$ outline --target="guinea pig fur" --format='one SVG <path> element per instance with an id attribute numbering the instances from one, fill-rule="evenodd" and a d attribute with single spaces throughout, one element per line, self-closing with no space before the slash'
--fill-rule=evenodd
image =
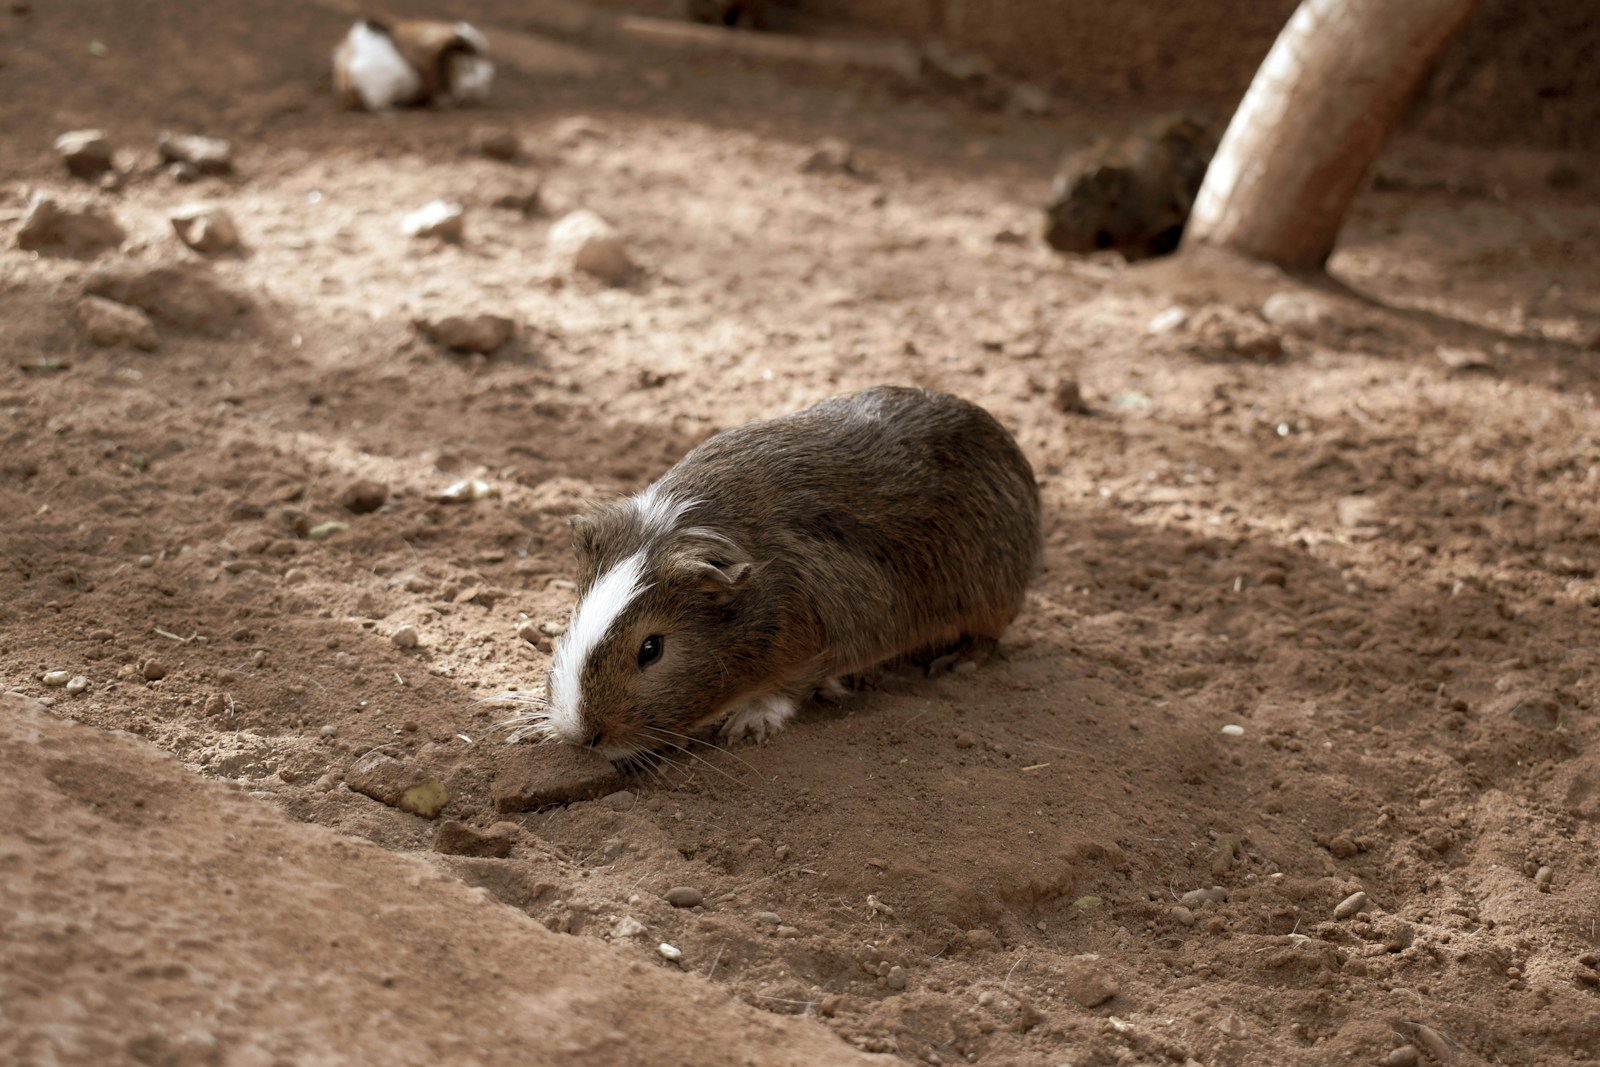
<path id="1" fill-rule="evenodd" d="M 589 747 L 614 760 L 681 745 L 718 721 L 727 737 L 762 740 L 781 728 L 813 693 L 888 659 L 969 644 L 987 652 L 1017 614 L 1041 550 L 1039 493 L 1032 468 L 1009 433 L 984 409 L 954 396 L 912 388 L 878 387 L 709 437 L 644 491 L 573 520 L 581 572 L 577 607 L 556 647 L 544 694 L 510 694 L 525 705 L 511 723 L 521 733 Z"/>

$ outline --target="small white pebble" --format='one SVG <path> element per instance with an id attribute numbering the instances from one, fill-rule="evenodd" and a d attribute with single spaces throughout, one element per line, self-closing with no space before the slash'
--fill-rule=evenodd
<path id="1" fill-rule="evenodd" d="M 331 724 L 326 724 L 321 727 L 319 732 L 321 737 L 331 738 L 337 736 L 337 728 Z"/>
<path id="2" fill-rule="evenodd" d="M 90 683 L 87 677 L 79 675 L 74 677 L 66 683 L 66 691 L 70 694 L 76 696 L 86 691 L 89 687 Z"/>
<path id="3" fill-rule="evenodd" d="M 53 670 L 47 672 L 42 675 L 41 680 L 44 685 L 52 687 L 56 687 L 65 686 L 69 682 L 71 675 L 69 671 L 63 670 Z"/>
<path id="4" fill-rule="evenodd" d="M 395 648 L 408 649 L 417 647 L 419 643 L 419 636 L 415 627 L 409 624 L 403 624 L 390 636 L 390 642 Z"/>
<path id="5" fill-rule="evenodd" d="M 674 962 L 681 960 L 682 954 L 681 950 L 671 944 L 665 943 L 660 943 L 657 948 L 658 953 L 666 960 Z"/>
<path id="6" fill-rule="evenodd" d="M 1222 727 L 1221 731 L 1224 735 L 1237 737 L 1245 735 L 1245 730 L 1243 726 L 1236 724 L 1227 724 Z"/>
<path id="7" fill-rule="evenodd" d="M 147 555 L 141 555 L 137 561 L 137 565 L 142 568 L 147 568 L 153 566 L 155 560 L 153 556 Z"/>

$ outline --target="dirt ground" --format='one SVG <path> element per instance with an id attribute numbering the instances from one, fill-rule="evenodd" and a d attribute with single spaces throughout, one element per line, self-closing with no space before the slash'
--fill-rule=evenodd
<path id="1" fill-rule="evenodd" d="M 132 15 L 110 4 L 10 5 L 0 86 L 0 506 L 0 679 L 60 719 L 3 704 L 14 807 L 0 831 L 0 1059 L 28 1063 L 365 1063 L 392 1051 L 443 1062 L 667 1063 L 866 1062 L 860 1051 L 934 1064 L 1590 1063 L 1600 1048 L 1600 636 L 1600 221 L 1590 156 L 1400 140 L 1357 207 L 1324 286 L 1209 256 L 1141 266 L 1051 254 L 1036 231 L 1058 153 L 1131 114 L 1007 115 L 885 79 L 629 52 L 505 64 L 491 106 L 374 117 L 340 112 L 316 85 L 342 6 L 148 3 Z M 1045 565 L 995 662 L 935 679 L 888 673 L 841 706 L 817 704 L 766 746 L 695 747 L 595 798 L 522 814 L 496 810 L 497 777 L 515 759 L 487 695 L 539 684 L 574 593 L 567 517 L 586 501 L 639 489 L 713 431 L 884 381 L 949 390 L 985 405 L 1015 432 L 1038 472 L 1046 513 Z M 91 345 L 74 310 L 94 270 L 179 262 L 251 304 L 214 336 L 159 322 L 156 351 Z M 112 211 L 129 238 L 95 260 L 27 252 L 10 241 L 34 188 Z M 615 223 L 640 269 L 620 287 L 568 272 L 546 248 L 552 221 L 582 207 Z M 516 319 L 518 340 L 491 357 L 451 354 L 417 335 L 414 318 L 482 310 Z M 155 164 L 160 129 L 231 136 L 237 173 L 179 185 Z M 431 820 L 349 789 L 352 767 L 376 748 L 448 801 Z M 92 124 L 111 134 L 128 175 L 110 191 L 68 177 L 49 147 L 60 131 Z M 208 260 L 176 242 L 167 216 L 195 199 L 233 212 L 245 251 Z M 436 196 L 466 205 L 460 244 L 405 237 L 400 219 Z M 471 149 L 480 129 L 514 130 L 528 156 L 498 163 Z M 830 136 L 855 147 L 851 171 L 803 166 Z M 341 499 L 361 479 L 387 487 L 382 507 L 357 515 Z M 454 504 L 439 495 L 458 478 L 479 478 L 496 495 Z M 332 991 L 279 1010 L 313 973 Z M 126 731 L 177 760 L 152 760 L 108 732 Z M 539 188 L 535 214 L 493 206 Z M 55 670 L 87 680 L 81 693 L 44 683 Z M 281 1037 L 310 1018 L 313 1050 Z"/>

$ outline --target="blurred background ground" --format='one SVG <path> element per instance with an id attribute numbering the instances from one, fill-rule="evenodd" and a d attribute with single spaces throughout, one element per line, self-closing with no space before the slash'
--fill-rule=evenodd
<path id="1" fill-rule="evenodd" d="M 299 820 L 426 858 L 446 879 L 486 889 L 498 923 L 529 915 L 608 967 L 661 968 L 686 991 L 682 1030 L 735 1027 L 716 1000 L 809 1018 L 801 1033 L 925 1063 L 1569 1063 L 1589 1060 L 1599 1026 L 1596 698 L 1600 456 L 1593 63 L 1583 5 L 1487 5 L 1458 41 L 1352 217 L 1323 287 L 1211 258 L 1145 265 L 1055 256 L 1036 237 L 1055 160 L 1093 135 L 1178 105 L 1224 121 L 1289 8 L 1144 5 L 923 5 L 773 6 L 774 20 L 853 39 L 945 37 L 992 64 L 968 81 L 748 62 L 619 44 L 531 39 L 534 4 L 465 3 L 452 10 L 510 44 L 489 106 L 369 117 L 336 109 L 325 60 L 354 13 L 346 3 L 12 3 L 0 19 L 0 214 L 14 230 L 34 189 L 110 211 L 128 239 L 95 258 L 0 250 L 0 658 L 6 684 L 99 731 L 124 730 Z M 815 707 L 769 746 L 696 750 L 606 796 L 527 815 L 495 810 L 506 749 L 483 695 L 539 682 L 573 590 L 565 517 L 586 499 L 637 489 L 712 431 L 885 380 L 951 390 L 985 404 L 1016 432 L 1039 472 L 1047 510 L 1046 566 L 997 663 L 936 681 L 890 676 L 842 707 Z M 282 964 L 173 937 L 118 935 L 117 868 L 159 871 L 160 848 L 134 845 L 97 865 L 8 865 L 8 879 L 57 870 L 70 891 L 6 916 L 17 1055 L 224 1063 L 276 1023 L 248 996 L 209 1016 L 207 1041 L 151 1047 L 174 1004 L 214 1003 L 226 971 Z M 89 854 L 103 823 L 64 823 L 54 804 L 132 826 L 165 785 L 106 756 L 91 732 L 63 731 L 51 777 L 5 833 L 7 856 Z M 436 959 L 461 980 L 427 987 L 465 1020 L 459 1035 L 409 1017 L 404 1001 L 330 1000 L 328 1011 L 373 1011 L 448 1063 L 489 1055 L 483 999 L 534 996 L 527 971 L 473 972 L 472 916 L 441 899 Z M 97 271 L 161 264 L 214 283 L 189 325 L 158 319 L 155 351 L 92 345 L 77 310 Z M 614 223 L 640 269 L 618 287 L 569 272 L 545 244 L 553 220 L 584 207 Z M 375 747 L 450 797 L 431 822 L 349 789 L 355 763 Z M 412 320 L 481 311 L 515 320 L 517 340 L 490 357 L 448 353 L 418 334 Z M 97 960 L 145 992 L 77 1014 L 51 983 L 65 926 L 73 959 Z M 235 173 L 178 184 L 155 159 L 161 130 L 231 138 Z M 50 141 L 86 125 L 108 132 L 126 177 L 109 190 L 67 176 Z M 210 260 L 177 244 L 168 215 L 195 200 L 227 207 L 245 246 Z M 252 940 L 338 939 L 342 919 L 318 909 L 253 916 Z M 406 237 L 402 217 L 440 196 L 464 205 L 460 242 Z M 431 849 L 446 820 L 507 844 L 505 857 Z M 341 878 L 309 828 L 304 854 L 272 830 L 285 869 Z M 590 1062 L 659 1062 L 646 1047 L 571 1038 Z M 481 153 L 484 132 L 511 133 L 525 152 L 509 163 Z M 451 482 L 473 476 L 499 495 L 441 503 Z M 397 909 L 365 935 L 406 941 L 411 922 Z M 385 487 L 376 511 L 347 507 L 361 480 Z M 181 922 L 194 887 L 175 879 L 166 906 Z M 52 670 L 85 679 L 75 695 L 41 681 Z M 359 894 L 401 893 L 376 876 Z"/>

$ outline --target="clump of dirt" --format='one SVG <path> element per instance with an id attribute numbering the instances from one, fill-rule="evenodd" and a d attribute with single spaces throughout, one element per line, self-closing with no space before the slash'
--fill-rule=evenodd
<path id="1" fill-rule="evenodd" d="M 6 69 L 4 234 L 0 265 L 0 655 L 6 683 L 95 731 L 131 732 L 190 769 L 159 780 L 80 773 L 72 759 L 118 762 L 89 743 L 28 792 L 36 813 L 65 798 L 114 822 L 206 828 L 219 818 L 193 774 L 238 784 L 240 821 L 288 811 L 314 851 L 359 837 L 413 858 L 369 866 L 360 892 L 382 897 L 425 868 L 427 936 L 479 947 L 491 970 L 431 990 L 449 1013 L 486 1027 L 501 980 L 527 994 L 514 949 L 482 934 L 532 921 L 560 934 L 560 960 L 684 989 L 683 1029 L 757 1035 L 763 1012 L 808 1017 L 789 1037 L 938 1064 L 1516 1062 L 1586 1060 L 1600 1023 L 1595 961 L 1599 484 L 1597 207 L 1544 181 L 1551 155 L 1400 143 L 1349 224 L 1325 287 L 1211 257 L 1128 267 L 1116 256 L 1058 257 L 1037 236 L 1050 176 L 1063 147 L 1097 131 L 1091 115 L 1004 119 L 863 81 L 640 55 L 561 57 L 562 78 L 507 61 L 489 109 L 359 116 L 310 90 L 348 16 L 308 4 L 305 21 L 221 2 L 204 8 L 214 49 L 182 52 L 178 24 L 87 4 L 35 9 L 27 53 Z M 589 500 L 638 489 L 714 430 L 884 381 L 949 390 L 984 404 L 1014 431 L 1038 472 L 1047 520 L 1044 566 L 998 658 L 976 672 L 929 679 L 892 672 L 839 706 L 815 705 L 765 747 L 692 746 L 568 805 L 517 811 L 527 761 L 486 696 L 539 685 L 574 595 L 567 517 Z M 250 988 L 272 963 L 348 935 L 340 911 L 291 907 L 209 913 L 221 937 L 271 947 L 160 973 L 141 996 L 96 1002 L 93 1048 L 201 1040 L 154 1025 L 215 987 Z M 226 316 L 195 323 L 147 311 L 155 349 L 90 338 L 76 309 L 97 280 L 167 272 L 203 281 Z M 185 903 L 188 881 L 142 883 L 137 908 L 104 889 L 141 856 L 103 848 L 38 903 L 55 927 L 7 928 L 6 959 L 40 958 L 52 931 Z M 12 246 L 32 189 L 96 202 L 126 233 L 92 261 Z M 605 219 L 635 269 L 612 280 L 575 270 L 547 241 L 556 220 L 581 209 Z M 235 172 L 181 183 L 156 156 L 160 129 L 230 136 Z M 50 147 L 63 130 L 94 127 L 115 143 L 120 179 L 102 186 L 72 177 Z M 226 207 L 242 250 L 210 260 L 180 244 L 170 217 L 197 199 Z M 40 967 L 17 993 L 45 1051 L 81 970 Z M 570 1044 L 590 1063 L 637 1061 L 605 1031 L 613 1017 L 579 997 Z M 514 323 L 513 341 L 460 352 L 418 330 L 454 315 Z M 364 953 L 389 944 L 430 957 L 410 911 L 382 911 L 359 929 Z M 389 1000 L 319 999 L 342 1050 L 398 1048 L 342 1016 Z M 404 216 L 439 198 L 463 207 L 459 241 L 407 236 Z M 521 156 L 489 159 L 478 148 L 485 127 L 515 135 Z M 137 924 L 116 935 L 130 958 L 172 938 Z M 822 143 L 848 145 L 850 168 L 806 168 Z M 295 830 L 275 823 L 250 841 L 288 850 Z M 218 1026 L 204 1048 L 245 1048 L 244 1031 Z M 8 852 L 30 850 L 28 816 L 6 833 Z M 68 857 L 105 836 L 52 837 Z M 538 211 L 494 206 L 536 189 Z"/>

